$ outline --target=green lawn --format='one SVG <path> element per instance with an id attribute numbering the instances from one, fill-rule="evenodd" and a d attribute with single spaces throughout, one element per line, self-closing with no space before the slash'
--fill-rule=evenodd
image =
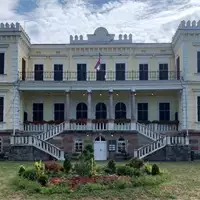
<path id="1" fill-rule="evenodd" d="M 12 178 L 16 176 L 19 166 L 22 164 L 26 166 L 32 165 L 34 163 L 22 162 L 0 162 L 0 200 L 38 200 L 62 200 L 71 199 L 88 200 L 115 199 L 144 200 L 163 200 L 168 199 L 191 200 L 196 200 L 200 199 L 200 162 L 191 162 L 157 163 L 160 167 L 165 168 L 171 173 L 172 179 L 169 181 L 159 186 L 155 187 L 142 187 L 129 189 L 119 190 L 108 190 L 100 192 L 94 192 L 89 198 L 86 194 L 82 194 L 78 196 L 73 195 L 73 197 L 61 194 L 62 195 L 55 195 L 49 196 L 34 194 L 27 194 L 23 192 L 16 192 L 10 184 Z M 106 163 L 98 163 L 101 165 Z"/>

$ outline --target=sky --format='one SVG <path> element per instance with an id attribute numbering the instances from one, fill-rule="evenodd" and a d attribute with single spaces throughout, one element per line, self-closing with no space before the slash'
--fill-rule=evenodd
<path id="1" fill-rule="evenodd" d="M 95 29 L 101 26 L 105 27 L 109 33 L 114 34 L 117 39 L 119 34 L 133 34 L 133 42 L 170 42 L 173 35 L 179 23 L 183 20 L 200 20 L 200 0 L 0 0 L 0 23 L 10 22 L 20 22 L 30 37 L 32 43 L 69 43 L 69 35 L 83 35 L 86 40 L 86 35 L 94 33 Z"/>

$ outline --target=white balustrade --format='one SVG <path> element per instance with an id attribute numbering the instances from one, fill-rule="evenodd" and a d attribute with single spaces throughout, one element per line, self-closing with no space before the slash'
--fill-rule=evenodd
<path id="1" fill-rule="evenodd" d="M 45 141 L 43 141 L 34 136 L 11 136 L 11 139 L 13 143 L 12 145 L 21 146 L 33 146 L 47 153 L 55 158 L 59 160 L 64 160 L 64 152 L 62 150 L 55 146 Z"/>
<path id="2" fill-rule="evenodd" d="M 83 130 L 87 130 L 87 122 L 86 124 L 84 123 L 70 123 L 70 130 L 79 130 L 77 131 L 81 130 L 79 131 Z"/>
<path id="3" fill-rule="evenodd" d="M 145 126 L 153 131 L 160 132 L 164 132 L 177 131 L 177 125 L 175 124 L 162 124 L 153 123 L 149 124 L 144 124 Z"/>
<path id="4" fill-rule="evenodd" d="M 100 122 L 98 123 L 92 123 L 92 130 L 108 130 L 108 123 Z"/>
<path id="5" fill-rule="evenodd" d="M 114 123 L 114 130 L 128 131 L 132 130 L 131 129 L 131 123 Z"/>
<path id="6" fill-rule="evenodd" d="M 41 132 L 46 131 L 50 129 L 56 125 L 54 124 L 46 124 L 48 123 L 44 124 L 30 124 L 32 123 L 26 124 L 26 122 L 23 126 L 23 130 L 27 132 Z"/>
<path id="7" fill-rule="evenodd" d="M 65 122 L 62 123 L 57 125 L 55 125 L 50 129 L 41 133 L 35 136 L 39 139 L 42 140 L 43 140 L 45 141 L 58 135 L 64 131 L 65 129 Z"/>
<path id="8" fill-rule="evenodd" d="M 162 137 L 160 134 L 160 133 L 153 131 L 150 129 L 145 125 L 138 123 L 136 123 L 136 130 L 141 134 L 155 141 Z"/>
<path id="9" fill-rule="evenodd" d="M 154 142 L 143 146 L 138 149 L 134 150 L 134 157 L 137 157 L 141 159 L 155 152 L 160 149 L 161 149 L 167 145 L 188 145 L 189 143 L 189 138 L 186 136 L 166 136 Z"/>

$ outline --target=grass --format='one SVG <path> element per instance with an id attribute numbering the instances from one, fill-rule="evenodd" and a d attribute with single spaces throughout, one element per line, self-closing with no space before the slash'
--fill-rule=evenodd
<path id="1" fill-rule="evenodd" d="M 19 166 L 22 164 L 27 167 L 32 165 L 34 163 L 26 162 L 0 162 L 0 200 L 34 200 L 38 199 L 43 200 L 64 200 L 68 199 L 89 200 L 100 200 L 104 199 L 119 200 L 127 199 L 134 200 L 166 200 L 170 199 L 185 200 L 195 200 L 200 199 L 200 162 L 176 162 L 170 163 L 166 162 L 160 163 L 156 163 L 161 167 L 167 169 L 170 173 L 172 177 L 171 180 L 159 186 L 151 186 L 145 187 L 129 188 L 122 190 L 116 190 L 94 191 L 89 197 L 87 193 L 69 194 L 59 194 L 48 196 L 49 195 L 29 194 L 22 191 L 17 191 L 12 187 L 10 183 L 12 179 L 16 176 Z M 104 165 L 107 163 L 103 162 L 104 163 L 98 163 L 98 165 Z"/>

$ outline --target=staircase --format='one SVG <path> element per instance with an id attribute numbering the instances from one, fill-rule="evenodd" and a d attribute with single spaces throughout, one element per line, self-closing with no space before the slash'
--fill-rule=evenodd
<path id="1" fill-rule="evenodd" d="M 163 136 L 158 132 L 153 131 L 150 129 L 145 125 L 141 124 L 137 122 L 136 123 L 136 131 L 137 131 L 142 135 L 154 141 L 156 141 L 160 139 L 161 138 L 163 138 Z"/>
<path id="2" fill-rule="evenodd" d="M 64 131 L 66 123 L 64 121 L 63 123 L 56 125 L 46 131 L 43 132 L 36 135 L 30 136 L 12 136 L 11 139 L 11 145 L 22 146 L 33 146 L 42 151 L 50 155 L 56 159 L 59 160 L 64 160 L 64 151 L 52 144 L 46 141 L 58 135 Z"/>
<path id="3" fill-rule="evenodd" d="M 143 146 L 138 149 L 134 150 L 134 157 L 140 158 L 141 159 L 163 148 L 167 145 L 189 145 L 189 139 L 187 135 L 186 137 L 180 136 L 165 136 L 161 138 L 154 142 Z"/>
<path id="4" fill-rule="evenodd" d="M 56 125 L 46 131 L 43 132 L 38 134 L 39 135 L 36 135 L 37 138 L 41 140 L 46 141 L 62 133 L 65 129 L 66 122 L 63 122 L 63 123 Z"/>
<path id="5" fill-rule="evenodd" d="M 35 147 L 40 150 L 50 155 L 58 160 L 64 160 L 64 152 L 60 149 L 54 145 L 47 142 L 39 139 L 35 136 L 11 136 L 10 141 L 11 139 L 11 145 L 24 146 L 31 146 Z"/>
<path id="6" fill-rule="evenodd" d="M 32 136 L 12 136 L 11 139 L 11 145 L 22 146 L 33 146 L 42 151 L 50 155 L 58 160 L 64 160 L 64 151 L 52 144 L 46 141 L 60 134 L 65 130 L 69 130 L 70 128 L 70 124 L 68 128 L 67 122 L 63 122 L 63 123 L 56 125 L 49 129 L 36 135 Z M 153 141 L 150 144 L 143 146 L 138 149 L 134 151 L 134 157 L 143 158 L 165 147 L 166 145 L 179 144 L 183 145 L 187 143 L 188 144 L 184 137 L 172 137 L 164 136 L 159 133 L 152 130 L 145 125 L 138 123 L 136 123 L 136 131 L 142 135 L 148 138 Z"/>

